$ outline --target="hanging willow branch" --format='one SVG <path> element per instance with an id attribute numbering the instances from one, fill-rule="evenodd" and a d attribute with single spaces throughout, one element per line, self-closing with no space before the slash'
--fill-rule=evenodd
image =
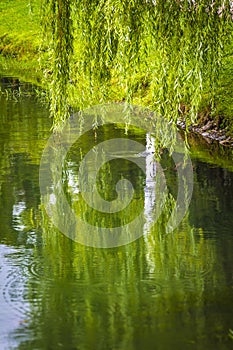
<path id="1" fill-rule="evenodd" d="M 68 96 L 70 76 L 70 58 L 73 51 L 73 24 L 71 6 L 71 2 L 68 0 L 45 0 L 43 5 L 44 21 L 44 29 L 49 45 L 49 69 L 46 71 L 50 73 L 50 110 L 54 120 L 54 127 L 58 126 L 65 121 L 69 114 Z"/>
<path id="2" fill-rule="evenodd" d="M 130 103 L 134 97 L 138 80 L 147 79 L 148 93 L 151 97 L 150 104 L 160 115 L 176 122 L 183 103 L 190 106 L 187 119 L 191 121 L 195 120 L 201 100 L 204 87 L 210 92 L 209 100 L 213 103 L 215 88 L 222 56 L 223 49 L 228 39 L 232 24 L 233 2 L 228 0 L 76 0 L 44 0 L 45 27 L 50 35 L 50 59 L 48 64 L 52 73 L 52 78 L 50 83 L 51 101 L 51 109 L 56 125 L 65 120 L 68 112 L 70 86 L 69 85 L 70 74 L 72 74 L 73 88 L 77 104 L 81 107 L 95 103 L 99 103 L 109 99 L 115 99 L 119 95 Z M 74 56 L 72 54 L 74 42 Z"/>

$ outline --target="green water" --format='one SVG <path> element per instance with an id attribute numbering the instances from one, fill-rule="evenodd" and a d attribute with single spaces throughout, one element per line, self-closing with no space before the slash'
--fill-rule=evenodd
<path id="1" fill-rule="evenodd" d="M 230 335 L 233 323 L 233 190 L 232 153 L 214 145 L 201 144 L 191 139 L 193 160 L 194 188 L 189 210 L 179 227 L 172 233 L 166 235 L 164 227 L 170 210 L 166 206 L 157 224 L 151 226 L 149 232 L 145 223 L 145 234 L 135 241 L 124 246 L 108 249 L 95 248 L 82 245 L 71 240 L 54 228 L 42 205 L 39 184 L 39 166 L 42 153 L 50 133 L 51 121 L 48 117 L 48 112 L 36 98 L 30 95 L 31 87 L 15 85 L 8 94 L 0 95 L 0 274 L 0 350 L 21 349 L 33 350 L 52 349 L 82 350 L 97 349 L 103 350 L 164 349 L 233 349 L 233 341 Z M 108 201 L 115 198 L 114 184 L 123 176 L 131 181 L 135 188 L 135 198 L 143 199 L 146 221 L 150 221 L 151 188 L 154 184 L 152 178 L 149 184 L 142 171 L 122 158 L 101 169 L 99 191 Z M 110 126 L 85 135 L 77 146 L 69 151 L 64 182 L 69 203 L 75 205 L 77 198 L 75 178 L 80 159 L 80 149 L 85 153 L 96 140 L 123 136 L 125 131 Z M 176 169 L 165 152 L 160 160 L 171 196 L 176 196 Z M 128 134 L 139 142 L 145 144 L 145 134 L 134 135 Z M 19 97 L 19 89 L 25 92 L 26 96 Z M 135 211 L 144 209 L 135 205 Z M 115 217 L 116 225 L 121 218 Z"/>

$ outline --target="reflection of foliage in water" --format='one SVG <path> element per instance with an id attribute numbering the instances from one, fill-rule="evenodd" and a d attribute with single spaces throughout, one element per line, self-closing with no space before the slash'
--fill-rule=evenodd
<path id="1" fill-rule="evenodd" d="M 92 236 L 93 242 L 97 242 L 101 232 L 106 240 L 106 229 L 111 228 L 111 243 L 107 246 L 117 246 L 114 242 L 116 235 L 114 234 L 129 227 L 136 233 L 135 228 L 143 223 L 144 219 L 140 213 L 144 205 L 144 200 L 139 191 L 145 192 L 145 201 L 150 197 L 155 202 L 154 215 L 150 214 L 152 222 L 156 220 L 160 213 L 163 189 L 165 183 L 160 187 L 150 188 L 150 181 L 153 185 L 156 168 L 156 159 L 160 158 L 161 148 L 167 148 L 177 170 L 177 202 L 168 224 L 168 231 L 177 226 L 184 216 L 192 194 L 192 169 L 187 150 L 173 125 L 169 125 L 160 118 L 153 119 L 151 110 L 125 104 L 107 104 L 94 107 L 72 117 L 67 123 L 63 131 L 50 137 L 44 151 L 41 163 L 40 181 L 41 193 L 47 195 L 48 186 L 52 187 L 46 206 L 56 226 L 60 228 L 62 232 L 73 238 L 74 230 L 73 225 L 77 225 L 81 233 L 86 225 Z M 80 173 L 78 177 L 69 173 L 69 169 L 64 167 L 64 163 L 67 153 L 78 142 L 77 153 L 73 152 L 73 156 L 80 160 L 78 166 L 74 160 L 73 166 Z M 74 189 L 76 196 L 75 204 L 68 201 L 67 186 L 72 180 L 77 182 Z M 146 135 L 146 142 L 134 141 L 138 129 Z M 118 137 L 116 130 L 121 126 L 124 133 L 124 138 Z M 69 211 L 69 221 L 72 225 L 67 225 L 66 215 Z M 127 239 L 123 242 L 118 240 L 117 245 L 129 243 Z M 142 185 L 143 175 L 145 178 L 145 187 L 142 191 Z M 77 221 L 75 210 L 83 220 Z M 124 235 L 128 237 L 129 233 L 121 231 L 122 240 Z M 93 131 L 94 124 L 94 135 L 89 139 L 88 135 Z M 82 137 L 85 145 L 84 150 L 80 141 Z M 98 227 L 98 233 L 94 233 L 94 226 Z M 108 129 L 111 130 L 107 138 L 105 134 Z M 98 216 L 93 213 L 93 209 L 98 211 Z M 163 178 L 163 171 L 159 165 L 160 172 Z M 128 135 L 129 131 L 133 136 L 133 140 Z M 107 165 L 106 172 L 101 168 Z M 79 121 L 84 117 L 84 124 Z M 101 138 L 97 141 L 98 132 Z M 106 188 L 107 183 L 111 191 Z M 87 224 L 93 224 L 92 228 Z M 102 197 L 99 195 L 102 190 Z M 77 239 L 78 242 L 85 242 Z M 86 147 L 89 152 L 85 152 Z M 156 186 L 158 181 L 154 181 Z M 156 196 L 156 201 L 152 198 Z M 61 210 L 57 207 L 61 205 Z"/>
<path id="2" fill-rule="evenodd" d="M 215 275 L 210 276 L 210 272 L 217 263 L 215 248 L 211 241 L 207 241 L 193 229 L 189 226 L 187 217 L 180 230 L 172 234 L 166 235 L 163 228 L 169 214 L 166 209 L 159 221 L 149 234 L 132 243 L 128 246 L 106 250 L 89 248 L 73 242 L 62 235 L 48 222 L 47 215 L 43 215 L 43 246 L 39 254 L 44 262 L 45 268 L 44 274 L 40 278 L 39 295 L 42 296 L 40 310 L 35 309 L 36 318 L 33 320 L 35 328 L 40 327 L 45 342 L 49 342 L 50 346 L 60 343 L 66 346 L 77 346 L 82 349 L 90 348 L 94 342 L 97 349 L 106 349 L 112 346 L 133 349 L 137 348 L 133 342 L 138 338 L 145 346 L 149 341 L 146 335 L 153 330 L 153 341 L 161 341 L 168 346 L 177 341 L 175 333 L 170 332 L 176 323 L 176 332 L 183 335 L 183 342 L 198 341 L 206 332 L 203 297 L 212 288 L 216 288 Z M 193 326 L 192 333 L 186 332 L 186 326 L 191 322 Z M 166 337 L 167 332 L 175 337 L 169 341 Z M 54 333 L 53 320 L 56 320 L 56 333 Z M 63 310 L 62 318 L 59 310 Z M 64 337 L 68 331 L 69 337 Z M 45 323 L 47 328 L 41 327 Z"/>
<path id="3" fill-rule="evenodd" d="M 39 226 L 39 218 L 38 205 L 40 198 L 38 180 L 38 167 L 45 142 L 50 133 L 51 122 L 48 118 L 48 113 L 35 97 L 31 96 L 27 98 L 19 97 L 16 103 L 0 93 L 0 111 L 1 115 L 0 136 L 0 193 L 1 199 L 0 204 L 1 218 L 0 222 L 1 230 L 1 234 L 8 243 L 15 242 L 16 232 L 18 232 L 18 241 L 26 244 L 31 229 L 34 230 Z M 22 84 L 20 86 L 23 96 L 25 91 L 29 90 L 30 86 Z M 12 82 L 11 77 L 6 80 Z M 16 210 L 17 214 L 13 215 Z"/>
<path id="4" fill-rule="evenodd" d="M 217 288 L 214 267 L 221 274 L 222 266 L 218 265 L 215 246 L 212 241 L 204 240 L 202 232 L 190 226 L 188 214 L 175 232 L 166 234 L 166 226 L 176 203 L 175 197 L 165 192 L 162 213 L 157 222 L 151 226 L 148 233 L 148 226 L 144 236 L 127 246 L 105 250 L 87 247 L 76 243 L 64 236 L 53 227 L 42 205 L 43 248 L 39 253 L 46 266 L 44 274 L 40 279 L 40 291 L 42 298 L 39 314 L 37 309 L 35 313 L 40 321 L 34 319 L 35 327 L 39 327 L 52 346 L 58 343 L 83 349 L 92 348 L 94 343 L 97 349 L 121 348 L 136 349 L 144 346 L 151 348 L 154 342 L 162 342 L 163 346 L 169 348 L 175 343 L 197 342 L 206 334 L 204 295 Z M 63 216 L 66 210 L 59 201 L 59 190 L 69 189 L 69 166 L 75 170 L 76 165 L 68 162 L 63 169 L 63 184 L 59 182 L 61 168 L 53 172 L 55 177 L 53 182 L 57 185 L 57 192 L 54 188 L 58 205 L 52 215 Z M 71 183 L 67 198 L 78 214 L 87 213 L 88 207 L 83 200 L 79 205 L 79 194 L 71 191 L 78 188 L 78 182 Z M 112 191 L 108 181 L 115 183 L 114 172 L 117 168 L 112 164 L 107 164 L 100 175 L 102 190 L 105 194 Z M 74 234 L 78 234 L 80 228 L 75 226 L 67 214 L 64 223 L 74 229 Z M 98 222 L 100 214 L 96 211 L 91 211 L 91 222 Z M 54 330 L 52 322 L 56 318 L 56 334 L 51 335 Z M 165 164 L 168 168 L 172 165 L 165 158 Z M 41 318 L 47 329 L 41 329 Z M 136 171 L 131 173 L 132 178 L 138 175 Z M 144 203 L 144 193 L 139 191 L 137 196 L 141 194 Z M 213 320 L 212 329 L 218 328 Z M 73 151 L 73 160 L 78 154 Z M 131 169 L 126 162 L 126 171 Z M 63 310 L 63 314 L 60 318 L 59 310 Z M 192 333 L 190 333 L 190 324 L 192 324 Z M 143 183 L 143 176 L 138 184 Z M 70 337 L 64 336 L 67 331 Z M 58 159 L 61 159 L 58 149 Z M 79 233 L 85 236 L 85 231 Z M 177 339 L 177 332 L 181 338 Z"/>
<path id="5" fill-rule="evenodd" d="M 166 205 L 162 214 L 158 221 L 148 234 L 127 246 L 107 250 L 90 248 L 74 243 L 54 228 L 43 208 L 39 208 L 38 167 L 42 149 L 49 132 L 50 122 L 46 116 L 42 118 L 41 110 L 37 110 L 34 104 L 9 105 L 0 99 L 2 116 L 0 146 L 0 183 L 1 243 L 17 247 L 25 271 L 27 264 L 33 266 L 35 273 L 22 280 L 19 274 L 14 288 L 26 283 L 25 299 L 31 302 L 31 312 L 15 333 L 18 349 L 56 349 L 60 346 L 69 349 L 109 349 L 113 347 L 123 349 L 137 349 L 158 347 L 171 349 L 176 343 L 180 349 L 192 347 L 219 349 L 230 347 L 224 337 L 228 338 L 228 329 L 232 329 L 231 303 L 232 299 L 232 240 L 224 238 L 223 231 L 231 218 L 232 196 L 231 188 L 232 176 L 223 169 L 210 169 L 204 164 L 195 165 L 196 194 L 190 211 L 177 231 L 167 235 L 164 229 L 174 203 L 176 191 L 173 187 L 172 176 L 175 172 L 167 161 L 164 165 L 169 190 L 173 195 Z M 14 216 L 25 229 L 15 230 L 12 225 L 14 208 L 19 202 L 23 202 L 22 211 Z M 209 216 L 218 214 L 218 225 L 206 221 L 205 214 L 208 210 Z"/>

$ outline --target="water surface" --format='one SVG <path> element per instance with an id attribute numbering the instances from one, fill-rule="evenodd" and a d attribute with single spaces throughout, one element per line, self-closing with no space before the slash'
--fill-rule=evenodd
<path id="1" fill-rule="evenodd" d="M 230 334 L 233 324 L 233 190 L 232 153 L 216 146 L 192 142 L 192 159 L 194 175 L 194 190 L 188 213 L 179 226 L 172 234 L 166 234 L 164 229 L 169 213 L 169 207 L 165 208 L 158 222 L 154 226 L 150 221 L 150 212 L 155 200 L 153 196 L 156 179 L 153 175 L 148 177 L 122 157 L 103 168 L 99 178 L 99 192 L 108 200 L 113 200 L 116 195 L 114 184 L 122 177 L 129 179 L 135 187 L 135 199 L 142 199 L 143 206 L 138 209 L 145 211 L 145 234 L 136 241 L 118 248 L 101 249 L 84 246 L 71 240 L 54 228 L 42 205 L 39 187 L 39 166 L 42 152 L 50 133 L 51 123 L 47 111 L 34 95 L 19 97 L 18 91 L 26 88 L 15 81 L 10 86 L 11 93 L 0 95 L 0 257 L 0 349 L 65 349 L 69 350 L 80 349 L 122 349 L 152 349 L 165 350 L 174 348 L 187 349 L 232 349 L 233 343 Z M 109 126 L 86 135 L 68 154 L 64 179 L 68 201 L 75 206 L 78 201 L 76 175 L 81 157 L 96 141 L 114 137 L 124 136 L 124 129 Z M 172 198 L 177 196 L 177 171 L 165 151 L 160 163 L 166 178 L 166 183 Z M 128 136 L 146 145 L 146 136 L 141 133 L 134 134 Z M 99 216 L 91 213 L 88 218 L 99 220 Z M 117 225 L 122 217 L 114 217 Z M 5 79 L 3 89 L 9 83 Z M 221 153 L 221 163 L 217 157 Z M 27 84 L 26 91 L 31 91 Z M 143 155 L 145 162 L 149 159 Z"/>

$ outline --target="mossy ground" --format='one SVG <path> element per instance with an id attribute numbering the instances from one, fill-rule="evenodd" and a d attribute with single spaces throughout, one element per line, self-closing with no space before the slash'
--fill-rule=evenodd
<path id="1" fill-rule="evenodd" d="M 0 3 L 0 73 L 7 75 L 14 75 L 18 77 L 45 87 L 46 83 L 44 79 L 43 72 L 46 68 L 46 51 L 43 47 L 43 43 L 41 25 L 41 2 L 38 0 L 8 0 Z M 233 45 L 228 48 L 223 60 L 222 68 L 220 72 L 218 87 L 215 94 L 215 111 L 211 110 L 205 101 L 205 94 L 209 93 L 207 90 L 203 95 L 203 100 L 201 110 L 200 110 L 198 123 L 205 124 L 212 119 L 219 129 L 225 129 L 228 136 L 233 136 Z M 151 99 L 148 78 L 143 74 L 133 77 L 135 87 L 134 102 L 149 105 Z M 117 83 L 113 83 L 113 93 L 109 95 L 114 97 L 115 100 L 122 100 L 124 97 L 124 92 Z M 75 86 L 74 88 L 73 95 L 75 100 Z"/>

